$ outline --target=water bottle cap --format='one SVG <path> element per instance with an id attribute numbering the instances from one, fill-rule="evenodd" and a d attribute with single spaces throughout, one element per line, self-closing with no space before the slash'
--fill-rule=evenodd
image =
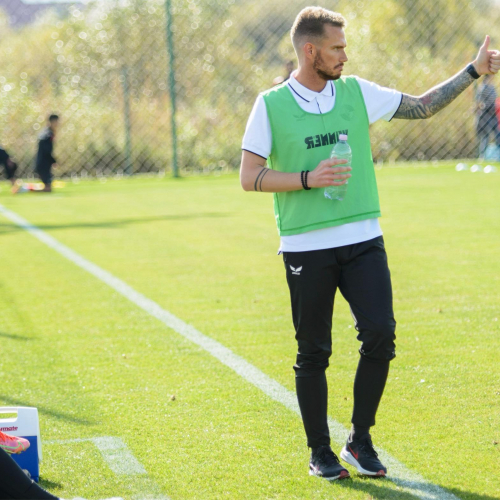
<path id="1" fill-rule="evenodd" d="M 343 141 L 347 141 L 348 137 L 347 134 L 339 134 L 339 140 Z"/>

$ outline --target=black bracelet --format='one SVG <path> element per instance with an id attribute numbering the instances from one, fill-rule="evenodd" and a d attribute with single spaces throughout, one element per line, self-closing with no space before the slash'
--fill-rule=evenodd
<path id="1" fill-rule="evenodd" d="M 472 63 L 471 63 L 466 67 L 466 71 L 470 74 L 471 77 L 475 79 L 479 79 L 481 75 L 478 74 Z"/>
<path id="2" fill-rule="evenodd" d="M 309 170 L 307 170 L 305 171 L 304 180 L 304 188 L 305 190 L 309 190 L 311 189 L 308 185 L 308 176 Z"/>
<path id="3" fill-rule="evenodd" d="M 304 181 L 304 177 L 305 171 L 301 171 L 301 183 L 304 190 L 306 189 L 306 186 Z"/>

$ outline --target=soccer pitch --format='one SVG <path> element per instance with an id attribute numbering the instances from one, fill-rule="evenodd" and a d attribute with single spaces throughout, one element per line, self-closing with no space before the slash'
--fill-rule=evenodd
<path id="1" fill-rule="evenodd" d="M 381 221 L 392 274 L 397 325 L 397 358 L 392 362 L 389 380 L 372 434 L 375 445 L 423 479 L 404 484 L 389 478 L 376 480 L 360 477 L 350 465 L 352 479 L 331 483 L 308 475 L 308 453 L 301 421 L 295 412 L 254 383 L 257 371 L 289 391 L 294 391 L 293 365 L 296 351 L 287 287 L 272 210 L 271 195 L 242 192 L 237 176 L 173 179 L 140 178 L 72 183 L 50 195 L 10 195 L 6 182 L 1 184 L 0 205 L 26 220 L 90 263 L 150 301 L 142 308 L 118 287 L 114 287 L 0 214 L 0 346 L 0 406 L 36 406 L 40 412 L 44 459 L 41 465 L 42 486 L 60 497 L 147 499 L 321 499 L 354 500 L 387 499 L 500 500 L 500 212 L 499 208 L 500 174 L 456 172 L 450 163 L 436 167 L 413 164 L 377 170 L 383 216 Z M 330 417 L 349 428 L 358 344 L 346 301 L 337 293 L 333 331 L 334 351 L 328 372 Z M 183 321 L 169 325 L 155 317 L 153 304 Z M 207 345 L 189 340 L 189 326 L 207 340 Z M 331 445 L 338 454 L 340 442 Z"/>

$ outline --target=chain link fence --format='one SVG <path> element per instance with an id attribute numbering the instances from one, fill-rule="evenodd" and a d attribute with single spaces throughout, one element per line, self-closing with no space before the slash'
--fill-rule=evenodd
<path id="1" fill-rule="evenodd" d="M 239 168 L 241 141 L 250 110 L 258 93 L 285 75 L 285 63 L 295 60 L 288 32 L 298 11 L 309 3 L 295 0 L 163 0 L 100 0 L 95 2 L 73 3 L 45 0 L 0 0 L 0 143 L 18 161 L 23 176 L 32 176 L 38 137 L 50 113 L 57 112 L 62 117 L 55 147 L 59 176 L 105 176 L 142 173 L 167 174 L 172 172 L 174 147 L 176 143 L 180 174 L 205 174 L 232 171 Z M 371 1 L 329 1 L 323 6 L 343 13 L 347 20 L 348 61 L 345 74 L 353 74 L 416 96 L 453 75 L 474 58 L 486 34 L 492 35 L 492 47 L 500 47 L 495 28 L 500 20 L 500 2 L 491 0 L 375 0 Z M 433 160 L 473 157 L 477 155 L 474 104 L 474 87 L 431 120 L 376 124 L 371 128 L 374 161 Z M 177 106 L 173 117 L 172 96 Z"/>

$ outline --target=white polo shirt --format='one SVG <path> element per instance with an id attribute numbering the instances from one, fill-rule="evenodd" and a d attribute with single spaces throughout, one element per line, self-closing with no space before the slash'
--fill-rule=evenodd
<path id="1" fill-rule="evenodd" d="M 280 252 L 297 252 L 317 250 L 342 246 L 362 242 L 383 235 L 377 218 L 365 220 L 307 232 L 301 234 L 289 236 L 281 236 Z M 271 128 L 263 96 L 259 95 L 251 112 L 243 139 L 242 148 L 267 159 L 271 152 L 272 138 Z M 380 119 L 390 121 L 400 105 L 402 97 L 401 92 L 386 88 L 360 78 L 356 77 L 361 89 L 367 111 L 370 125 Z M 288 81 L 288 88 L 302 109 L 307 112 L 318 114 L 329 112 L 335 106 L 335 86 L 330 80 L 321 92 L 315 92 L 301 85 L 292 75 Z"/>

